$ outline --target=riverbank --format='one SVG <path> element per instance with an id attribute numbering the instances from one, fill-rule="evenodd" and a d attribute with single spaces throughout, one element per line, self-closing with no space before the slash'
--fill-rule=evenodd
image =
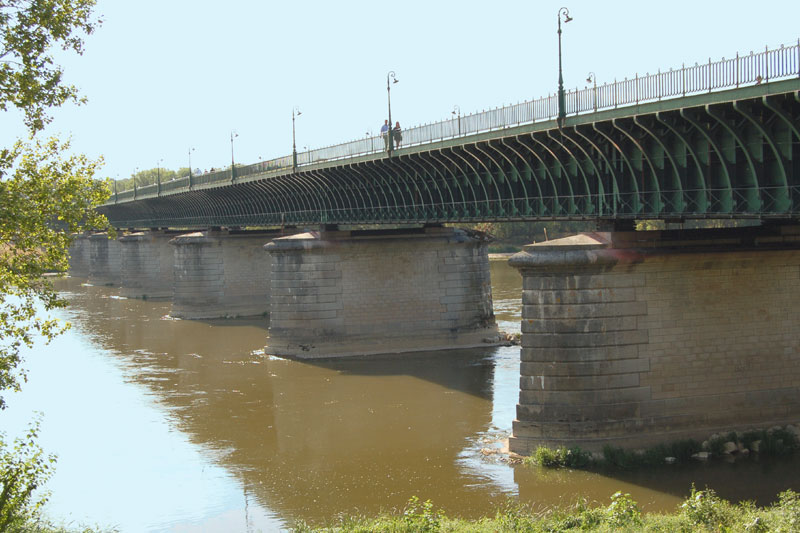
<path id="1" fill-rule="evenodd" d="M 618 492 L 612 495 L 607 505 L 580 500 L 566 509 L 535 509 L 510 503 L 497 510 L 494 516 L 471 520 L 448 517 L 430 501 L 422 502 L 413 497 L 403 510 L 374 517 L 340 516 L 335 523 L 317 527 L 302 523 L 296 525 L 293 531 L 305 533 L 318 532 L 353 532 L 380 531 L 403 532 L 546 532 L 550 533 L 574 531 L 606 532 L 617 531 L 667 532 L 682 531 L 691 532 L 704 531 L 791 532 L 800 530 L 800 495 L 792 491 L 786 491 L 780 494 L 776 503 L 760 509 L 749 503 L 733 504 L 718 497 L 713 490 L 696 490 L 693 486 L 688 496 L 672 513 L 642 513 L 638 504 L 629 495 Z"/>

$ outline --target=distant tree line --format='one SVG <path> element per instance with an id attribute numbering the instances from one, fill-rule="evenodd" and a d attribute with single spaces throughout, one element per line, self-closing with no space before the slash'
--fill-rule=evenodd
<path id="1" fill-rule="evenodd" d="M 117 192 L 129 190 L 134 188 L 134 179 L 137 188 L 146 186 L 156 184 L 160 178 L 161 183 L 165 183 L 180 178 L 189 176 L 189 167 L 182 167 L 177 170 L 173 170 L 165 168 L 155 168 L 138 171 L 129 178 L 114 180 L 109 179 L 109 185 L 112 191 L 114 190 L 114 181 L 116 181 Z"/>

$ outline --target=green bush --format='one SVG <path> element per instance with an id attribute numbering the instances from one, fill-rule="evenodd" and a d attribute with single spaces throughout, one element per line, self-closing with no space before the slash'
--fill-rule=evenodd
<path id="1" fill-rule="evenodd" d="M 723 454 L 725 450 L 724 445 L 727 441 L 726 437 L 722 436 L 718 436 L 708 440 L 708 451 L 715 456 L 719 456 Z"/>
<path id="2" fill-rule="evenodd" d="M 554 449 L 543 447 L 538 447 L 532 455 L 524 460 L 525 464 L 532 464 L 552 468 L 568 467 L 569 468 L 583 468 L 589 466 L 592 462 L 591 454 L 576 447 L 569 448 L 561 447 Z"/>
<path id="3" fill-rule="evenodd" d="M 768 455 L 786 455 L 798 449 L 798 441 L 794 434 L 784 429 L 777 429 L 764 432 L 759 448 L 759 454 Z"/>
<path id="4" fill-rule="evenodd" d="M 713 489 L 709 489 L 698 491 L 693 484 L 689 498 L 681 505 L 682 515 L 687 519 L 690 525 L 712 527 L 722 530 L 722 526 L 729 527 L 736 520 L 733 516 L 733 506 L 728 502 L 719 498 Z"/>
<path id="5" fill-rule="evenodd" d="M 624 493 L 617 491 L 611 498 L 612 501 L 606 509 L 606 518 L 609 525 L 615 529 L 641 525 L 642 521 L 642 516 L 637 504 L 631 497 L 629 493 Z"/>
<path id="6" fill-rule="evenodd" d="M 670 456 L 674 457 L 680 461 L 688 461 L 691 457 L 694 454 L 701 451 L 702 447 L 701 443 L 693 439 L 686 439 L 673 442 L 667 445 L 666 449 L 667 454 L 663 456 L 661 462 L 663 462 L 663 457 Z"/>
<path id="7" fill-rule="evenodd" d="M 413 496 L 409 500 L 403 513 L 403 522 L 406 528 L 405 531 L 422 533 L 435 532 L 439 531 L 442 519 L 444 518 L 444 512 L 441 510 L 435 510 L 431 500 L 427 500 L 421 504 L 418 496 Z"/>
<path id="8" fill-rule="evenodd" d="M 36 522 L 41 508 L 47 500 L 48 493 L 39 493 L 38 499 L 34 499 L 34 492 L 42 486 L 52 475 L 55 461 L 55 455 L 46 455 L 37 442 L 40 422 L 36 420 L 32 424 L 24 438 L 15 439 L 13 447 L 8 447 L 4 440 L 4 435 L 0 434 L 0 531 L 17 531 L 29 524 Z"/>
<path id="9" fill-rule="evenodd" d="M 800 531 L 800 495 L 791 490 L 787 490 L 779 495 L 779 500 L 772 508 L 775 520 L 770 526 L 772 531 L 779 533 Z"/>
<path id="10" fill-rule="evenodd" d="M 619 447 L 614 447 L 606 444 L 603 448 L 603 457 L 606 465 L 621 469 L 630 469 L 641 466 L 645 460 L 652 457 L 647 454 L 640 456 L 633 451 L 624 449 Z M 664 461 L 662 455 L 660 461 Z"/>

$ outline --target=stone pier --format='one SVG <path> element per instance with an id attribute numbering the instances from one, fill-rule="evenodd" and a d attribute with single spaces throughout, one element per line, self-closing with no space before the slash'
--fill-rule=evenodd
<path id="1" fill-rule="evenodd" d="M 509 260 L 523 275 L 523 300 L 520 396 L 509 449 L 526 455 L 538 446 L 576 446 L 598 451 L 606 444 L 635 448 L 682 438 L 704 438 L 713 432 L 767 427 L 800 420 L 800 229 L 796 226 L 739 229 L 598 233 L 530 245 Z"/>
<path id="2" fill-rule="evenodd" d="M 266 315 L 270 308 L 270 257 L 263 249 L 264 244 L 283 234 L 273 231 L 245 231 L 223 230 L 191 233 L 176 237 L 170 241 L 174 248 L 174 287 L 172 316 L 193 319 Z"/>
<path id="3" fill-rule="evenodd" d="M 85 234 L 74 235 L 74 239 L 69 248 L 69 275 L 72 277 L 83 278 L 87 278 L 90 272 L 91 256 L 91 246 L 89 236 Z"/>
<path id="4" fill-rule="evenodd" d="M 493 312 L 486 236 L 482 234 L 458 229 L 433 227 L 416 230 L 340 231 L 300 234 L 275 240 L 266 246 L 272 257 L 272 296 L 270 310 L 270 335 L 266 353 L 303 358 L 334 357 L 482 346 L 497 333 Z"/>
<path id="5" fill-rule="evenodd" d="M 145 231 L 128 234 L 119 238 L 121 263 L 121 295 L 130 298 L 171 298 L 173 294 L 174 277 L 173 272 L 175 260 L 174 248 L 168 242 L 178 234 L 174 232 L 158 231 Z"/>
<path id="6" fill-rule="evenodd" d="M 88 280 L 92 285 L 100 285 L 119 286 L 121 278 L 121 267 L 120 244 L 118 240 L 109 238 L 107 233 L 97 233 L 89 236 L 89 242 L 90 258 Z"/>

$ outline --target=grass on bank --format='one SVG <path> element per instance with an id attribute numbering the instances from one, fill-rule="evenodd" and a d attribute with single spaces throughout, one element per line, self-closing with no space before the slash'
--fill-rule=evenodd
<path id="1" fill-rule="evenodd" d="M 718 497 L 713 490 L 696 490 L 693 486 L 690 495 L 672 514 L 653 513 L 643 514 L 638 505 L 629 495 L 618 492 L 612 496 L 609 504 L 593 506 L 582 500 L 567 509 L 549 509 L 537 512 L 523 506 L 510 504 L 498 510 L 493 517 L 470 520 L 448 517 L 429 501 L 421 503 L 418 498 L 412 498 L 402 513 L 384 514 L 377 517 L 340 517 L 336 523 L 316 528 L 304 523 L 298 524 L 294 530 L 301 533 L 324 532 L 328 533 L 405 532 L 512 532 L 551 533 L 577 531 L 604 532 L 628 531 L 659 532 L 714 532 L 787 533 L 800 531 L 800 495 L 790 490 L 780 494 L 777 503 L 761 509 L 749 502 L 733 504 Z"/>

